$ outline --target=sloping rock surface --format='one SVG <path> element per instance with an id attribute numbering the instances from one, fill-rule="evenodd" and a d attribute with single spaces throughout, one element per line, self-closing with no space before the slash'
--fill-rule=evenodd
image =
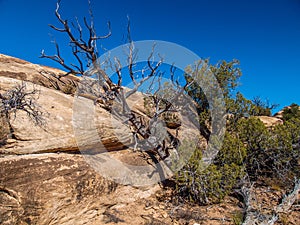
<path id="1" fill-rule="evenodd" d="M 73 114 L 87 111 L 88 112 L 94 112 L 94 107 L 89 110 L 81 107 L 93 107 L 93 101 L 86 99 L 84 100 L 89 103 L 78 107 L 76 112 L 73 111 L 74 96 L 67 95 L 59 91 L 28 83 L 26 88 L 29 90 L 34 88 L 39 90 L 39 95 L 37 102 L 41 107 L 46 122 L 45 126 L 35 126 L 28 118 L 25 112 L 19 111 L 16 117 L 11 120 L 14 133 L 13 132 L 14 139 L 9 139 L 8 144 L 0 148 L 0 153 L 13 154 L 28 154 L 46 152 L 53 152 L 78 151 L 76 140 L 73 129 Z M 108 112 L 99 107 L 95 107 L 95 121 L 88 121 L 92 124 L 96 124 L 94 129 L 98 129 L 105 132 L 101 132 L 101 140 L 106 149 L 111 150 L 115 150 L 124 148 L 124 146 L 118 139 L 115 134 L 118 127 L 111 125 L 115 123 Z M 2 91 L 14 88 L 16 85 L 22 83 L 19 80 L 12 78 L 1 77 L 0 87 Z M 86 136 L 82 137 L 77 137 L 86 142 L 85 144 L 90 144 L 90 137 Z M 124 143 L 130 141 L 130 136 L 123 135 Z M 87 131 L 90 129 L 87 123 L 83 130 Z M 83 131 L 80 134 L 85 135 Z"/>
<path id="2" fill-rule="evenodd" d="M 25 81 L 29 81 L 36 84 L 42 85 L 49 88 L 55 88 L 54 85 L 57 81 L 58 83 L 57 85 L 63 86 L 63 82 L 67 83 L 72 81 L 77 82 L 79 81 L 79 78 L 75 76 L 69 75 L 66 77 L 62 78 L 62 82 L 58 82 L 54 77 L 62 76 L 66 73 L 61 70 L 49 67 L 31 63 L 24 60 L 5 55 L 0 54 L 0 77 L 8 77 L 16 79 Z"/>
<path id="3" fill-rule="evenodd" d="M 84 156 L 80 154 L 80 146 L 90 146 L 94 148 L 96 143 L 97 150 L 109 150 L 118 159 L 132 165 L 148 165 L 143 154 L 125 149 L 127 144 L 131 142 L 131 132 L 118 121 L 113 118 L 107 111 L 99 107 L 95 107 L 92 100 L 85 98 L 63 93 L 59 86 L 53 85 L 57 81 L 53 77 L 64 73 L 63 71 L 34 64 L 8 56 L 0 54 L 0 93 L 3 93 L 24 82 L 28 90 L 39 90 L 37 102 L 45 116 L 45 126 L 35 126 L 28 118 L 25 112 L 17 112 L 16 118 L 12 117 L 10 121 L 13 132 L 4 145 L 0 146 L 0 224 L 79 224 L 113 224 L 117 221 L 121 224 L 145 224 L 145 219 L 140 216 L 144 209 L 138 205 L 143 204 L 160 189 L 158 185 L 153 185 L 141 188 L 137 188 L 127 185 L 119 185 L 103 176 L 92 168 Z M 137 113 L 146 115 L 141 94 L 135 94 L 129 102 Z M 115 216 L 115 211 L 130 211 L 135 215 L 133 219 L 125 213 L 121 219 Z M 74 83 L 79 82 L 78 78 L 70 76 L 63 79 L 66 83 L 70 80 Z M 194 132 L 190 127 L 186 133 Z M 179 134 L 184 135 L 185 131 Z"/>
<path id="4" fill-rule="evenodd" d="M 157 185 L 142 189 L 117 184 L 103 177 L 91 167 L 80 153 L 77 141 L 81 140 L 80 144 L 85 146 L 92 145 L 100 140 L 104 149 L 110 151 L 120 150 L 131 141 L 130 132 L 124 132 L 124 127 L 120 126 L 110 115 L 107 111 L 99 107 L 95 107 L 92 100 L 82 99 L 62 93 L 51 84 L 52 75 L 65 74 L 59 70 L 29 63 L 25 61 L 0 54 L 0 94 L 11 89 L 25 81 L 27 90 L 35 89 L 40 91 L 36 101 L 45 115 L 46 126 L 35 126 L 28 118 L 26 113 L 18 112 L 16 118 L 12 117 L 10 121 L 14 134 L 7 140 L 6 144 L 0 147 L 0 224 L 103 224 L 106 218 L 104 212 L 114 206 L 122 207 L 139 199 L 147 198 L 157 191 Z M 92 113 L 93 119 L 89 124 L 84 124 L 84 130 L 80 132 L 73 132 L 81 121 L 74 122 L 74 104 L 77 100 L 84 105 L 77 104 L 77 115 L 82 116 L 82 112 Z M 129 161 L 134 162 L 133 158 L 137 157 L 142 158 L 136 153 Z M 70 77 L 74 82 L 78 82 L 78 78 Z M 131 224 L 127 220 L 122 224 Z M 75 134 L 82 136 L 76 138 Z"/>
<path id="5" fill-rule="evenodd" d="M 274 117 L 266 116 L 258 116 L 258 117 L 264 124 L 264 125 L 268 127 L 281 124 L 283 123 L 282 119 Z"/>
<path id="6" fill-rule="evenodd" d="M 158 186 L 149 187 L 143 190 L 128 186 L 119 186 L 115 183 L 105 179 L 93 170 L 85 161 L 81 155 L 45 153 L 47 154 L 34 154 L 23 156 L 11 156 L 0 159 L 0 224 L 88 224 L 104 224 L 104 217 L 103 213 L 113 207 L 123 207 L 137 200 L 149 197 L 158 190 Z M 130 221 L 124 221 L 124 224 L 130 224 Z"/>

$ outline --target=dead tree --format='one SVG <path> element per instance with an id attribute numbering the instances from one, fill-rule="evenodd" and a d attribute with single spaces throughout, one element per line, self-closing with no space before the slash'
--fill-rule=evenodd
<path id="1" fill-rule="evenodd" d="M 95 97 L 95 103 L 97 103 L 107 110 L 117 119 L 130 128 L 133 135 L 133 142 L 131 146 L 134 150 L 150 153 L 151 158 L 155 161 L 153 156 L 156 155 L 162 160 L 167 159 L 170 155 L 169 149 L 172 149 L 176 151 L 181 141 L 176 136 L 168 132 L 165 128 L 161 118 L 164 113 L 169 112 L 187 111 L 189 101 L 187 101 L 183 91 L 194 82 L 189 82 L 182 86 L 175 80 L 173 75 L 174 71 L 173 65 L 170 70 L 172 89 L 168 89 L 168 98 L 164 94 L 164 88 L 162 87 L 161 80 L 163 74 L 160 70 L 160 67 L 163 62 L 163 58 L 153 62 L 152 58 L 155 51 L 155 45 L 148 57 L 147 64 L 142 70 L 135 70 L 136 65 L 134 41 L 130 41 L 127 45 L 128 50 L 127 59 L 128 64 L 126 67 L 128 76 L 133 85 L 131 89 L 122 87 L 124 76 L 122 73 L 123 66 L 118 58 L 115 58 L 113 63 L 109 60 L 104 62 L 114 70 L 117 76 L 117 81 L 115 82 L 108 76 L 98 63 L 84 74 L 83 78 L 86 78 L 86 83 L 83 81 L 79 91 L 79 95 L 89 94 Z M 147 91 L 144 96 L 151 100 L 153 112 L 147 122 L 138 114 L 131 109 L 128 103 L 128 98 L 137 92 L 142 85 L 148 81 L 148 86 Z M 97 79 L 89 79 L 93 77 Z"/>
<path id="2" fill-rule="evenodd" d="M 160 82 L 164 73 L 159 70 L 163 62 L 163 58 L 159 58 L 156 62 L 154 59 L 155 45 L 150 53 L 144 69 L 136 70 L 136 53 L 134 43 L 131 39 L 130 34 L 130 24 L 128 23 L 127 74 L 122 74 L 124 68 L 119 59 L 115 58 L 113 62 L 109 60 L 102 62 L 97 61 L 98 54 L 97 41 L 107 38 L 111 35 L 110 25 L 108 22 L 108 33 L 103 36 L 97 36 L 93 20 L 93 14 L 91 9 L 89 10 L 90 22 L 84 17 L 83 21 L 85 30 L 88 34 L 87 40 L 84 39 L 84 30 L 76 17 L 76 23 L 69 24 L 68 20 L 63 19 L 59 11 L 60 7 L 60 2 L 58 0 L 55 14 L 59 22 L 62 24 L 63 28 L 59 28 L 52 25 L 50 27 L 59 32 L 65 33 L 69 38 L 72 49 L 72 53 L 78 64 L 72 64 L 68 65 L 62 57 L 58 44 L 55 41 L 56 54 L 51 56 L 47 55 L 42 51 L 41 57 L 53 60 L 63 66 L 67 71 L 66 75 L 70 74 L 81 75 L 83 79 L 78 90 L 78 95 L 90 95 L 98 105 L 107 110 L 125 125 L 131 128 L 133 138 L 133 142 L 131 147 L 135 150 L 144 151 L 148 153 L 154 161 L 168 158 L 170 155 L 169 149 L 177 149 L 180 143 L 177 137 L 166 131 L 162 136 L 160 132 L 167 129 L 162 129 L 161 116 L 167 112 L 174 112 L 179 110 L 183 110 L 189 107 L 185 98 L 184 92 L 192 82 L 182 85 L 175 79 L 174 72 L 174 66 L 170 67 L 169 75 L 173 88 L 171 95 L 167 100 L 162 94 L 163 88 Z M 148 91 L 146 95 L 154 103 L 153 107 L 154 113 L 152 117 L 145 120 L 131 109 L 128 104 L 128 98 L 137 92 L 145 82 L 149 83 Z M 117 79 L 113 80 L 107 75 L 104 68 L 102 68 L 103 63 L 112 68 L 115 72 Z M 127 89 L 122 86 L 125 78 L 133 83 L 134 87 Z M 158 85 L 157 89 L 153 91 L 153 85 Z M 77 35 L 71 30 L 71 26 L 74 28 Z M 178 102 L 176 106 L 171 102 Z M 197 117 L 195 114 L 191 117 Z M 87 63 L 83 64 L 86 59 Z"/>
<path id="3" fill-rule="evenodd" d="M 21 84 L 17 85 L 13 88 L 0 95 L 0 115 L 5 118 L 5 122 L 9 125 L 9 131 L 12 136 L 14 131 L 10 121 L 16 118 L 18 111 L 22 111 L 26 113 L 26 114 L 33 123 L 38 126 L 43 127 L 46 125 L 45 116 L 46 112 L 43 112 L 42 108 L 37 104 L 37 100 L 39 92 L 36 88 L 31 89 L 33 90 L 28 90 L 26 85 L 23 81 Z"/>
<path id="4" fill-rule="evenodd" d="M 56 55 L 46 55 L 43 49 L 41 53 L 41 58 L 47 58 L 52 60 L 58 63 L 68 71 L 64 76 L 71 74 L 76 75 L 83 75 L 85 70 L 85 69 L 89 67 L 95 63 L 98 57 L 97 41 L 101 39 L 105 39 L 111 36 L 111 31 L 110 22 L 107 23 L 108 29 L 108 33 L 102 36 L 98 36 L 95 29 L 94 22 L 93 23 L 94 18 L 93 13 L 90 7 L 89 13 L 90 17 L 90 24 L 85 16 L 84 19 L 84 28 L 88 31 L 89 37 L 86 41 L 83 36 L 84 30 L 80 24 L 78 19 L 76 17 L 76 23 L 72 22 L 69 25 L 69 21 L 62 18 L 59 12 L 61 0 L 58 0 L 56 7 L 55 14 L 58 20 L 64 28 L 59 28 L 53 25 L 49 25 L 53 30 L 67 34 L 70 40 L 70 45 L 72 49 L 72 53 L 76 60 L 78 64 L 66 64 L 64 59 L 61 54 L 60 49 L 58 43 L 54 40 L 53 42 L 55 46 L 56 50 Z M 71 27 L 75 29 L 78 34 L 78 38 L 72 31 Z M 89 0 L 89 7 L 91 5 Z M 83 62 L 86 61 L 86 63 Z"/>
<path id="5" fill-rule="evenodd" d="M 291 192 L 284 196 L 280 204 L 274 207 L 272 214 L 265 214 L 260 211 L 257 207 L 256 200 L 257 202 L 254 192 L 254 183 L 252 183 L 248 180 L 244 179 L 242 183 L 244 183 L 239 191 L 239 193 L 242 197 L 244 202 L 245 208 L 243 225 L 249 225 L 264 224 L 273 225 L 279 218 L 279 213 L 288 213 L 291 209 L 293 205 L 296 201 L 300 190 L 300 179 L 295 178 L 294 186 Z"/>

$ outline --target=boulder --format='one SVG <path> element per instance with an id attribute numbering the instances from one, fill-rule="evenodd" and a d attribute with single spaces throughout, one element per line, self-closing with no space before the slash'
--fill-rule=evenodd
<path id="1" fill-rule="evenodd" d="M 0 147 L 0 153 L 13 154 L 29 154 L 47 152 L 62 152 L 69 151 L 74 152 L 78 151 L 77 138 L 81 139 L 81 144 L 91 145 L 91 138 L 95 139 L 100 138 L 104 146 L 109 150 L 116 150 L 125 148 L 123 143 L 129 143 L 131 138 L 128 132 L 123 132 L 122 140 L 123 144 L 115 134 L 118 127 L 111 125 L 117 123 L 106 110 L 99 107 L 94 107 L 93 101 L 87 99 L 75 100 L 85 104 L 77 104 L 76 113 L 73 109 L 74 105 L 74 96 L 67 95 L 59 91 L 47 88 L 43 86 L 33 84 L 26 81 L 26 88 L 29 90 L 34 88 L 40 91 L 36 102 L 41 106 L 41 110 L 44 114 L 45 122 L 45 126 L 35 126 L 32 121 L 28 118 L 25 112 L 19 111 L 16 116 L 11 118 L 11 124 L 14 132 L 13 135 L 14 139 L 9 139 L 8 144 Z M 89 121 L 94 127 L 84 126 L 85 132 L 79 133 L 85 137 L 75 137 L 73 124 L 73 115 L 77 113 L 83 116 L 80 113 L 94 112 L 95 111 L 94 118 Z M 8 90 L 13 88 L 18 84 L 25 82 L 13 78 L 1 77 L 0 83 L 0 87 L 2 91 Z M 98 129 L 101 137 L 96 133 L 96 137 L 89 137 L 90 132 L 90 129 Z M 87 109 L 88 106 L 92 109 Z"/>
<path id="2" fill-rule="evenodd" d="M 283 124 L 283 121 L 279 118 L 267 116 L 258 116 L 258 117 L 265 125 L 265 126 L 269 127 L 280 124 Z"/>
<path id="3" fill-rule="evenodd" d="M 147 166 L 156 169 L 145 160 L 149 160 L 144 154 L 127 149 L 132 142 L 131 131 L 120 121 L 115 119 L 111 114 L 101 107 L 95 107 L 93 99 L 66 93 L 61 87 L 69 81 L 76 87 L 80 79 L 72 76 L 62 78 L 62 82 L 54 78 L 65 73 L 63 71 L 30 63 L 22 60 L 0 54 L 0 94 L 5 92 L 25 82 L 27 90 L 38 90 L 36 100 L 45 118 L 45 124 L 37 127 L 28 117 L 25 112 L 19 111 L 16 115 L 11 117 L 10 122 L 13 132 L 5 144 L 0 144 L 0 224 L 89 224 L 115 224 L 144 224 L 145 220 L 140 215 L 148 213 L 140 206 L 149 200 L 155 201 L 155 194 L 160 188 L 156 183 L 139 188 L 128 185 L 116 183 L 111 177 L 96 170 L 88 156 L 94 157 L 106 151 L 108 155 L 125 164 L 129 168 L 133 167 L 138 168 Z M 142 93 L 136 93 L 129 98 L 129 104 L 135 112 L 147 118 L 144 106 Z M 187 121 L 183 121 L 177 132 L 180 138 L 199 135 L 197 130 Z M 122 167 L 112 167 L 103 161 L 103 158 L 97 158 L 99 164 L 106 166 L 107 171 L 124 174 L 127 170 Z M 122 219 L 116 216 L 116 211 L 121 212 Z M 174 129 L 169 132 L 176 133 Z"/>

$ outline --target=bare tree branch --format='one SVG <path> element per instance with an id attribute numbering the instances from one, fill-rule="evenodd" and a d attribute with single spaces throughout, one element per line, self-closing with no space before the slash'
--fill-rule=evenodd
<path id="1" fill-rule="evenodd" d="M 68 36 L 74 58 L 76 63 L 67 64 L 61 53 L 58 44 L 54 41 L 56 51 L 56 55 L 47 55 L 42 51 L 41 57 L 50 59 L 58 63 L 66 69 L 68 74 L 82 75 L 82 81 L 79 85 L 78 91 L 78 95 L 91 98 L 98 104 L 109 112 L 131 130 L 133 138 L 132 146 L 134 150 L 144 151 L 149 154 L 152 159 L 157 161 L 165 159 L 170 156 L 170 149 L 177 150 L 180 143 L 177 135 L 171 134 L 164 126 L 162 119 L 163 114 L 176 112 L 182 108 L 186 107 L 186 103 L 183 96 L 186 87 L 192 83 L 187 84 L 183 87 L 180 86 L 180 82 L 174 78 L 175 68 L 174 64 L 170 70 L 170 74 L 174 90 L 171 90 L 172 94 L 166 101 L 164 93 L 164 87 L 161 83 L 164 72 L 160 71 L 161 66 L 163 63 L 163 58 L 159 55 L 157 61 L 155 58 L 155 43 L 153 46 L 144 67 L 140 70 L 137 60 L 137 52 L 131 37 L 130 19 L 128 17 L 127 36 L 128 43 L 127 48 L 127 66 L 123 67 L 121 60 L 115 57 L 113 61 L 101 62 L 97 61 L 98 54 L 97 45 L 97 40 L 109 38 L 111 34 L 110 22 L 107 23 L 108 33 L 102 36 L 97 36 L 94 24 L 94 17 L 89 0 L 89 19 L 83 18 L 83 26 L 80 25 L 78 18 L 75 18 L 75 22 L 70 23 L 60 15 L 60 1 L 57 2 L 55 13 L 57 19 L 62 26 L 62 28 L 50 25 L 52 29 L 64 33 Z M 145 96 L 151 98 L 153 102 L 154 114 L 148 118 L 141 117 L 141 115 L 131 109 L 128 102 L 128 98 L 139 91 L 143 84 L 148 84 L 149 83 L 148 90 Z M 101 67 L 105 62 L 115 73 L 117 77 L 117 82 L 106 74 L 105 69 Z M 132 82 L 134 86 L 129 90 L 121 86 L 124 80 Z M 175 101 L 179 102 L 177 106 L 171 103 Z M 70 25 L 75 29 L 75 33 L 71 30 Z"/>
<path id="2" fill-rule="evenodd" d="M 97 44 L 97 40 L 109 38 L 111 35 L 111 27 L 110 22 L 107 23 L 108 31 L 106 35 L 101 36 L 97 36 L 93 21 L 94 19 L 93 13 L 91 9 L 91 4 L 89 0 L 89 6 L 90 24 L 85 16 L 84 18 L 84 24 L 89 36 L 88 41 L 85 41 L 83 37 L 83 30 L 79 22 L 78 18 L 75 18 L 77 24 L 71 22 L 72 26 L 78 31 L 79 37 L 77 38 L 70 28 L 68 20 L 63 19 L 59 12 L 60 8 L 60 0 L 58 0 L 56 6 L 55 15 L 58 20 L 63 27 L 64 28 L 59 28 L 55 26 L 50 24 L 49 26 L 53 29 L 59 32 L 66 33 L 70 40 L 70 44 L 72 48 L 72 53 L 76 60 L 79 65 L 72 64 L 68 65 L 60 54 L 60 50 L 58 45 L 55 40 L 54 42 L 56 50 L 56 55 L 48 55 L 44 53 L 44 49 L 41 53 L 41 58 L 47 58 L 52 60 L 58 63 L 65 68 L 67 72 L 64 76 L 71 74 L 78 75 L 83 75 L 86 68 L 86 66 L 88 67 L 96 62 L 98 55 Z M 85 56 L 87 60 L 87 65 L 83 63 Z"/>
<path id="3" fill-rule="evenodd" d="M 11 116 L 15 119 L 18 111 L 26 112 L 27 115 L 34 124 L 42 127 L 46 124 L 45 117 L 46 113 L 42 109 L 37 103 L 36 101 L 38 98 L 39 91 L 34 88 L 32 90 L 28 90 L 26 85 L 27 84 L 23 83 L 16 86 L 12 89 L 8 90 L 5 94 L 0 94 L 0 113 L 5 116 L 6 120 L 10 127 L 11 132 L 14 132 L 10 122 Z"/>
<path id="4" fill-rule="evenodd" d="M 262 214 L 259 210 L 254 207 L 254 204 L 256 200 L 254 195 L 253 190 L 254 183 L 249 186 L 249 182 L 247 186 L 244 184 L 241 189 L 240 193 L 243 197 L 245 206 L 245 218 L 243 222 L 243 225 L 249 225 L 264 224 L 273 225 L 279 218 L 279 214 L 282 213 L 288 213 L 290 209 L 297 199 L 299 191 L 300 191 L 300 179 L 295 179 L 295 184 L 293 189 L 288 195 L 283 198 L 281 204 L 277 205 L 274 210 L 272 215 L 266 214 Z"/>

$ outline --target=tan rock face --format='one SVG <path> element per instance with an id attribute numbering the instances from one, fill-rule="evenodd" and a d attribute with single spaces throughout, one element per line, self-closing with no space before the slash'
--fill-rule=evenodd
<path id="1" fill-rule="evenodd" d="M 17 75 L 12 78 L 9 74 L 12 72 L 25 74 L 24 80 L 31 81 L 27 83 L 27 90 L 35 88 L 39 91 L 37 102 L 42 108 L 45 116 L 46 126 L 42 127 L 36 126 L 30 121 L 24 112 L 18 112 L 16 118 L 11 120 L 11 124 L 14 131 L 14 135 L 15 139 L 9 139 L 7 145 L 0 147 L 0 153 L 13 154 L 28 154 L 46 152 L 73 152 L 79 151 L 78 146 L 90 146 L 101 141 L 101 146 L 107 150 L 118 150 L 122 149 L 132 141 L 132 136 L 130 130 L 119 121 L 117 121 L 105 110 L 99 107 L 94 107 L 93 101 L 86 98 L 68 95 L 47 86 L 37 85 L 45 82 L 39 82 L 39 80 L 44 78 L 40 73 L 41 70 L 48 74 L 63 74 L 62 71 L 29 63 L 25 61 L 0 54 L 0 79 L 0 92 L 6 91 L 13 88 L 22 82 Z M 138 113 L 146 117 L 144 108 L 143 95 L 139 92 L 130 97 L 128 101 L 129 105 Z M 179 134 L 180 139 L 184 136 L 189 137 L 197 137 L 198 133 L 187 121 L 183 121 Z M 170 130 L 173 134 L 175 131 Z"/>
<path id="2" fill-rule="evenodd" d="M 10 120 L 14 131 L 15 140 L 10 140 L 8 145 L 0 147 L 0 153 L 15 154 L 27 154 L 45 152 L 51 152 L 78 151 L 76 140 L 78 138 L 84 142 L 80 144 L 90 144 L 90 140 L 88 136 L 89 125 L 85 124 L 85 133 L 81 133 L 84 137 L 75 137 L 73 129 L 73 107 L 74 97 L 52 89 L 30 83 L 27 83 L 28 90 L 34 88 L 40 91 L 37 103 L 41 106 L 45 116 L 46 125 L 42 127 L 36 126 L 29 120 L 25 112 L 18 112 L 16 118 Z M 97 106 L 96 112 L 91 119 L 90 123 L 94 123 L 94 118 L 97 123 L 94 128 L 99 130 L 101 136 L 97 135 L 95 138 L 100 138 L 107 149 L 112 150 L 122 149 L 124 146 L 118 139 L 115 134 L 116 128 L 112 126 L 112 119 L 109 113 Z M 1 77 L 0 84 L 1 90 L 6 90 L 11 89 L 21 82 L 21 81 L 11 78 Z M 83 105 L 74 112 L 79 114 L 86 111 L 85 105 Z M 93 101 L 84 98 L 84 102 L 88 102 L 87 107 L 93 106 Z M 123 135 L 123 141 L 126 142 L 130 141 L 130 136 Z"/>
<path id="3" fill-rule="evenodd" d="M 107 222 L 107 218 L 112 221 L 118 221 L 122 224 L 142 224 L 146 221 L 140 215 L 143 211 L 139 204 L 143 204 L 143 199 L 148 199 L 160 188 L 156 185 L 139 189 L 129 186 L 117 185 L 94 170 L 87 162 L 86 158 L 80 154 L 81 146 L 87 151 L 96 147 L 98 151 L 104 150 L 115 151 L 110 153 L 118 160 L 132 166 L 141 166 L 148 165 L 141 153 L 121 149 L 133 141 L 130 130 L 117 121 L 105 110 L 99 107 L 94 107 L 93 101 L 86 98 L 68 95 L 56 90 L 49 79 L 52 74 L 56 75 L 63 74 L 63 71 L 29 63 L 25 61 L 0 54 L 0 93 L 7 91 L 24 81 L 28 90 L 35 89 L 39 90 L 37 101 L 45 115 L 46 125 L 42 127 L 36 126 L 30 121 L 25 112 L 18 112 L 15 118 L 11 118 L 10 122 L 14 133 L 5 145 L 0 146 L 0 224 L 103 224 Z M 142 93 L 135 93 L 128 102 L 138 114 L 145 115 Z M 136 214 L 133 219 L 125 213 L 121 221 L 110 213 L 120 209 Z M 181 126 L 186 128 L 185 132 L 179 131 L 179 135 L 184 136 L 194 131 L 186 122 Z M 70 77 L 73 81 L 77 82 L 78 78 Z"/>
<path id="4" fill-rule="evenodd" d="M 156 191 L 158 186 L 153 186 L 142 190 L 127 186 L 118 185 L 104 178 L 91 167 L 80 153 L 77 143 L 79 139 L 81 145 L 89 146 L 100 140 L 105 150 L 116 150 L 123 149 L 125 144 L 131 141 L 130 132 L 125 133 L 116 126 L 117 122 L 113 120 L 108 112 L 99 107 L 95 108 L 93 102 L 87 99 L 79 99 L 80 103 L 75 113 L 78 117 L 79 122 L 75 124 L 80 124 L 80 116 L 90 116 L 83 113 L 92 112 L 91 124 L 83 124 L 84 128 L 83 132 L 74 132 L 74 123 L 73 119 L 74 111 L 74 96 L 67 95 L 53 88 L 47 77 L 41 75 L 64 74 L 59 70 L 32 64 L 25 61 L 3 55 L 0 55 L 0 93 L 13 88 L 24 80 L 28 90 L 35 88 L 40 91 L 37 101 L 45 115 L 46 125 L 42 127 L 36 126 L 30 121 L 25 112 L 18 112 L 16 118 L 12 118 L 10 122 L 13 129 L 13 138 L 7 140 L 7 144 L 0 146 L 0 224 L 103 224 L 105 211 L 111 206 L 121 207 L 136 200 L 148 197 Z M 86 109 L 85 107 L 90 107 L 92 111 Z M 132 157 L 129 161 L 133 163 Z"/>
<path id="5" fill-rule="evenodd" d="M 258 117 L 265 125 L 266 126 L 268 127 L 280 124 L 284 123 L 283 122 L 280 118 L 265 116 L 258 116 Z"/>
<path id="6" fill-rule="evenodd" d="M 86 163 L 81 155 L 48 153 L 46 154 L 38 154 L 23 156 L 10 156 L 0 159 L 0 224 L 79 224 L 104 224 L 103 220 L 104 218 L 103 213 L 112 206 L 119 207 L 150 196 L 158 190 L 158 185 L 142 190 L 127 186 L 117 186 L 114 182 L 104 179 L 90 167 Z"/>
<path id="7" fill-rule="evenodd" d="M 5 55 L 0 54 L 0 77 L 8 77 L 16 79 L 25 81 L 29 81 L 33 83 L 45 86 L 45 87 L 54 88 L 54 84 L 58 80 L 54 79 L 52 75 L 57 76 L 66 74 L 65 72 L 58 69 L 52 68 L 31 63 L 20 59 Z M 79 81 L 79 78 L 71 75 L 61 79 L 65 82 L 72 81 Z M 57 83 L 61 86 L 64 85 L 60 82 Z"/>

